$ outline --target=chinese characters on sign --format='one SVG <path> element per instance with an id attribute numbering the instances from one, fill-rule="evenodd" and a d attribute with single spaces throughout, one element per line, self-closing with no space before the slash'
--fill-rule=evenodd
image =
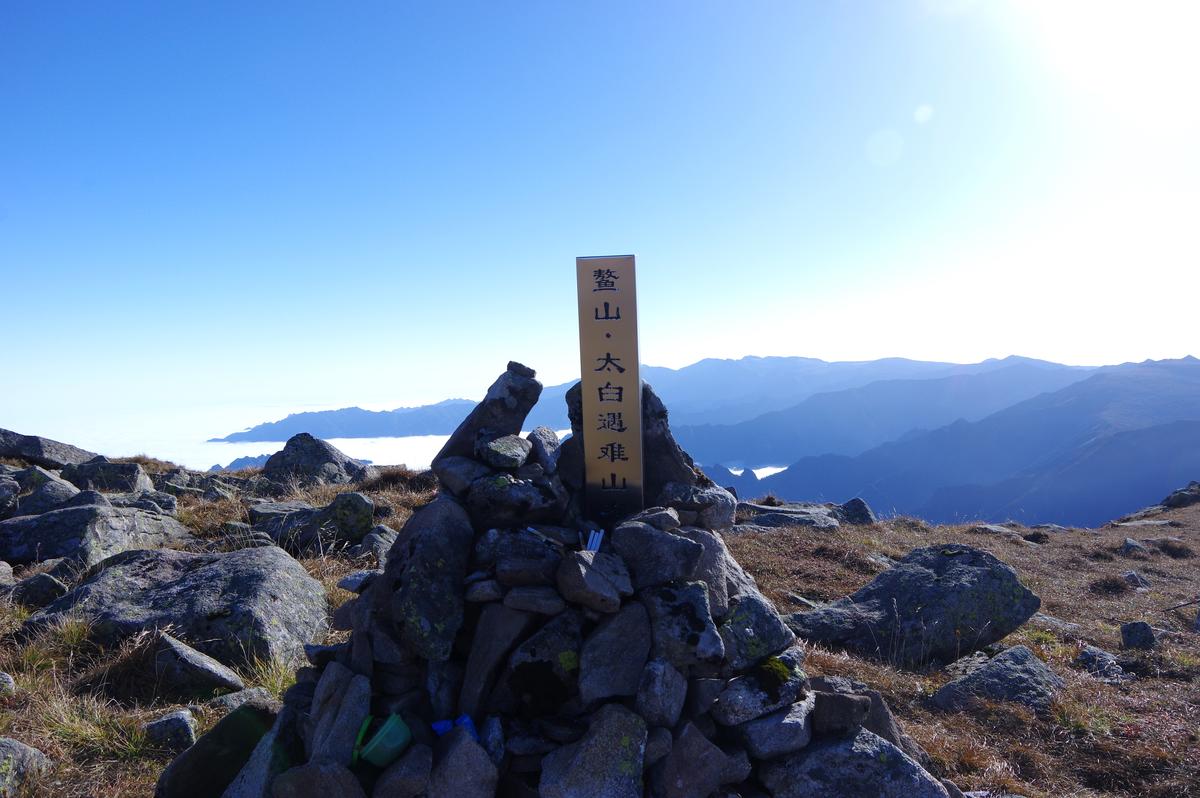
<path id="1" fill-rule="evenodd" d="M 638 355 L 635 268 L 633 256 L 577 258 L 582 386 L 583 440 L 586 468 L 586 511 L 589 517 L 604 523 L 643 509 L 641 386 Z"/>

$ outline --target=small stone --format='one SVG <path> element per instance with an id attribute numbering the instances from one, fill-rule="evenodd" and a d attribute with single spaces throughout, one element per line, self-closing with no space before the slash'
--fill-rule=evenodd
<path id="1" fill-rule="evenodd" d="M 355 674 L 340 663 L 334 662 L 327 666 L 322 674 L 312 701 L 309 715 L 313 725 L 309 741 L 310 761 L 322 760 L 349 766 L 359 730 L 370 709 L 371 685 L 367 677 Z"/>
<path id="2" fill-rule="evenodd" d="M 586 640 L 581 653 L 579 685 L 581 700 L 585 703 L 616 696 L 632 696 L 636 694 L 651 645 L 651 633 L 649 619 L 645 608 L 640 603 L 630 603 L 619 612 L 603 620 Z"/>
<path id="3" fill-rule="evenodd" d="M 1155 630 L 1147 623 L 1143 621 L 1136 621 L 1121 624 L 1122 646 L 1127 649 L 1138 649 L 1149 650 L 1158 646 L 1158 640 Z"/>
<path id="4" fill-rule="evenodd" d="M 468 585 L 465 595 L 465 600 L 469 603 L 483 603 L 499 601 L 504 597 L 504 591 L 499 582 L 493 579 L 487 579 Z"/>
<path id="5" fill-rule="evenodd" d="M 802 749 L 811 741 L 813 734 L 813 712 L 816 702 L 816 694 L 811 692 L 805 698 L 792 705 L 739 725 L 737 729 L 742 740 L 751 754 L 758 759 L 773 759 Z"/>
<path id="6" fill-rule="evenodd" d="M 643 671 L 638 685 L 636 697 L 636 710 L 646 721 L 649 726 L 661 726 L 671 728 L 678 723 L 687 693 L 687 682 L 684 676 L 666 660 L 656 659 L 647 663 Z"/>
<path id="7" fill-rule="evenodd" d="M 14 678 L 9 674 L 4 672 L 0 672 L 0 698 L 12 696 L 16 694 L 17 690 L 17 686 Z"/>
<path id="8" fill-rule="evenodd" d="M 228 713 L 249 702 L 265 705 L 278 703 L 266 689 L 261 687 L 253 687 L 216 697 L 205 702 L 203 706 L 211 711 Z"/>
<path id="9" fill-rule="evenodd" d="M 417 798 L 424 795 L 428 788 L 433 765 L 433 750 L 427 745 L 418 743 L 410 747 L 400 758 L 385 769 L 374 786 L 373 795 L 377 798 Z"/>
<path id="10" fill-rule="evenodd" d="M 1150 588 L 1150 581 L 1135 570 L 1131 570 L 1120 574 L 1123 580 L 1132 587 L 1137 588 Z"/>
<path id="11" fill-rule="evenodd" d="M 633 591 L 629 575 L 621 558 L 614 554 L 589 551 L 574 551 L 564 556 L 557 571 L 557 582 L 560 594 L 568 600 L 602 613 L 614 613 L 620 608 L 622 598 L 631 595 Z"/>
<path id="12" fill-rule="evenodd" d="M 511 609 L 531 612 L 543 615 L 556 615 L 564 611 L 567 606 L 563 599 L 553 587 L 535 585 L 514 587 L 504 596 L 503 604 Z"/>
<path id="13" fill-rule="evenodd" d="M 440 756 L 430 775 L 427 798 L 494 798 L 498 781 L 497 768 L 481 745 L 474 740 L 464 727 L 455 727 L 440 742 Z"/>
<path id="14" fill-rule="evenodd" d="M 673 745 L 673 738 L 669 729 L 661 727 L 649 729 L 644 757 L 644 765 L 648 768 L 664 758 L 670 753 Z"/>
<path id="15" fill-rule="evenodd" d="M 1137 558 L 1147 558 L 1150 553 L 1149 548 L 1140 542 L 1127 536 L 1119 550 L 1119 554 L 1123 556 Z"/>
<path id="16" fill-rule="evenodd" d="M 542 467 L 545 473 L 552 474 L 556 471 L 561 443 L 555 431 L 543 426 L 538 426 L 528 434 L 527 439 L 531 445 L 530 460 Z"/>
<path id="17" fill-rule="evenodd" d="M 44 572 L 29 577 L 18 582 L 12 589 L 10 596 L 13 602 L 29 608 L 44 608 L 68 593 L 70 589 L 61 581 L 50 574 Z"/>
<path id="18" fill-rule="evenodd" d="M 432 469 L 441 484 L 454 495 L 460 497 L 465 497 L 472 483 L 493 472 L 487 466 L 471 458 L 460 456 L 450 456 L 437 461 L 433 464 Z"/>
<path id="19" fill-rule="evenodd" d="M 238 675 L 220 662 L 194 649 L 166 633 L 158 631 L 153 644 L 156 685 L 164 695 L 187 698 L 208 696 L 216 692 L 242 691 L 246 686 Z"/>
<path id="20" fill-rule="evenodd" d="M 1093 675 L 1107 679 L 1119 679 L 1124 676 L 1124 672 L 1117 660 L 1116 656 L 1109 652 L 1094 646 L 1085 644 L 1076 658 L 1075 662 Z"/>
<path id="21" fill-rule="evenodd" d="M 843 693 L 816 692 L 815 697 L 815 706 L 812 713 L 812 726 L 814 734 L 821 736 L 843 736 L 856 732 L 863 724 L 871 708 L 871 700 L 868 696 Z"/>
<path id="22" fill-rule="evenodd" d="M 710 796 L 721 784 L 727 756 L 715 745 L 707 739 L 695 725 L 687 723 L 675 739 L 671 750 L 664 763 L 663 776 L 663 798 L 693 798 L 697 796 Z"/>
<path id="23" fill-rule="evenodd" d="M 343 590 L 358 594 L 362 594 L 372 581 L 377 577 L 383 574 L 381 570 L 363 570 L 347 575 L 338 581 L 337 587 Z"/>
<path id="24" fill-rule="evenodd" d="M 326 761 L 313 761 L 286 771 L 279 775 L 272 784 L 272 798 L 330 798 L 335 795 L 339 798 L 366 798 L 366 794 L 355 776 L 343 765 Z"/>
<path id="25" fill-rule="evenodd" d="M 188 748 L 196 742 L 196 720 L 189 710 L 179 710 L 167 714 L 144 725 L 142 729 L 149 744 L 157 748 L 178 753 Z"/>
<path id="26" fill-rule="evenodd" d="M 678 513 L 674 508 L 666 507 L 656 507 L 645 510 L 630 518 L 629 521 L 635 521 L 647 524 L 663 531 L 670 531 L 680 527 L 680 519 Z"/>

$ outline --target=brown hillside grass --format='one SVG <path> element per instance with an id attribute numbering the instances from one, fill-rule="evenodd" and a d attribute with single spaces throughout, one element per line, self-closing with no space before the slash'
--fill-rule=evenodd
<path id="1" fill-rule="evenodd" d="M 903 672 L 887 665 L 811 646 L 806 666 L 811 674 L 845 675 L 860 679 L 882 691 L 906 730 L 931 754 L 937 775 L 950 778 L 962 789 L 1007 791 L 1037 798 L 1109 796 L 1184 798 L 1200 794 L 1200 634 L 1190 631 L 1198 607 L 1164 613 L 1165 608 L 1200 596 L 1200 574 L 1188 553 L 1200 549 L 1200 506 L 1162 516 L 1182 525 L 1164 528 L 1108 528 L 1097 531 L 1050 532 L 1044 545 L 1031 545 L 1019 537 L 972 532 L 972 526 L 931 527 L 907 518 L 864 527 L 844 527 L 834 532 L 797 528 L 727 538 L 736 557 L 784 613 L 807 608 L 798 598 L 831 601 L 858 589 L 885 566 L 868 559 L 873 553 L 898 558 L 917 547 L 958 541 L 987 550 L 1016 569 L 1022 581 L 1042 599 L 1042 612 L 1081 626 L 1079 636 L 1061 635 L 1030 622 L 1006 639 L 1005 644 L 1026 643 L 1067 682 L 1050 716 L 1042 719 L 1019 707 L 991 704 L 969 712 L 945 713 L 932 708 L 926 698 L 948 679 L 942 672 Z M 1128 666 L 1146 678 L 1110 686 L 1071 666 L 1084 641 L 1131 658 Z M 1120 623 L 1144 619 L 1170 632 L 1161 648 L 1153 652 L 1121 652 Z M 1129 559 L 1117 553 L 1125 538 L 1179 537 L 1181 541 L 1160 541 L 1145 559 Z M 1132 568 L 1152 583 L 1147 591 L 1132 590 L 1120 574 Z"/>

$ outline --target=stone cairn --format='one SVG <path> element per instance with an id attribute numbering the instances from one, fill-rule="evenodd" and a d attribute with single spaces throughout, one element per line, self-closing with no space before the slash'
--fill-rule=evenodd
<path id="1" fill-rule="evenodd" d="M 605 535 L 598 551 L 583 550 L 591 528 L 580 513 L 583 473 L 579 385 L 566 397 L 574 435 L 562 443 L 545 427 L 519 438 L 523 421 L 542 391 L 532 370 L 512 362 L 449 440 L 432 465 L 441 485 L 438 497 L 410 517 L 392 548 L 384 569 L 362 580 L 347 612 L 352 630 L 348 643 L 308 648 L 311 665 L 300 670 L 274 726 L 224 795 L 228 796 L 489 798 L 494 795 L 554 798 L 608 798 L 797 795 L 796 753 L 826 736 L 852 737 L 871 709 L 872 699 L 842 691 L 814 692 L 802 668 L 803 650 L 770 602 L 731 556 L 719 533 L 734 522 L 735 498 L 702 475 L 671 435 L 664 406 L 647 385 L 643 397 L 646 500 L 659 505 L 626 519 Z M 370 765 L 355 752 L 393 715 L 402 719 L 413 740 L 390 764 Z M 914 788 L 907 795 L 946 795 L 934 780 L 926 792 Z"/>

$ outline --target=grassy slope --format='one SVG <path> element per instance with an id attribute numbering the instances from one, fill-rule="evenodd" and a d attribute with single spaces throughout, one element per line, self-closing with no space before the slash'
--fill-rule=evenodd
<path id="1" fill-rule="evenodd" d="M 1121 528 L 1053 533 L 1044 545 L 1034 546 L 994 534 L 972 532 L 970 527 L 931 527 L 905 519 L 831 533 L 800 529 L 755 534 L 729 539 L 735 555 L 783 612 L 805 609 L 795 596 L 828 601 L 855 591 L 882 568 L 867 557 L 874 552 L 898 558 L 916 547 L 956 541 L 986 549 L 1014 567 L 1022 579 L 1042 600 L 1042 612 L 1080 625 L 1083 640 L 1120 654 L 1120 623 L 1146 619 L 1154 626 L 1176 631 L 1158 652 L 1137 655 L 1138 668 L 1146 677 L 1120 686 L 1107 685 L 1070 666 L 1083 643 L 1028 623 L 1003 642 L 1027 644 L 1068 683 L 1050 717 L 1039 718 L 1017 707 L 995 704 L 970 712 L 946 713 L 933 710 L 925 699 L 948 679 L 944 674 L 903 672 L 844 654 L 811 648 L 807 668 L 811 674 L 853 675 L 882 691 L 907 731 L 931 753 L 939 775 L 953 779 L 962 789 L 1008 790 L 1035 798 L 1112 795 L 1169 797 L 1200 796 L 1200 636 L 1191 630 L 1197 607 L 1166 613 L 1162 609 L 1200 596 L 1200 510 L 1199 506 L 1155 517 L 1180 523 L 1174 528 Z M 1116 554 L 1126 535 L 1138 538 L 1174 535 L 1186 543 L 1173 549 L 1174 557 L 1158 550 L 1142 561 Z M 1119 574 L 1134 568 L 1152 583 L 1147 593 L 1125 588 Z"/>
<path id="2" fill-rule="evenodd" d="M 905 727 L 932 755 L 937 774 L 953 778 L 963 789 L 1007 789 L 1030 796 L 1200 796 L 1200 634 L 1188 632 L 1196 608 L 1163 615 L 1162 608 L 1200 595 L 1199 558 L 1174 558 L 1158 551 L 1145 561 L 1128 560 L 1115 554 L 1123 538 L 1175 535 L 1200 554 L 1200 507 L 1161 516 L 1181 523 L 1180 528 L 1053 533 L 1045 545 L 1035 547 L 960 527 L 930 528 L 919 522 L 902 520 L 830 533 L 797 528 L 730 538 L 732 550 L 783 612 L 802 608 L 793 595 L 828 601 L 856 590 L 882 568 L 868 556 L 877 552 L 898 558 L 918 546 L 958 540 L 987 549 L 1015 567 L 1024 581 L 1043 599 L 1043 611 L 1082 626 L 1087 641 L 1117 652 L 1120 622 L 1140 618 L 1180 632 L 1158 652 L 1138 658 L 1148 677 L 1122 686 L 1107 686 L 1070 667 L 1080 644 L 1029 624 L 1004 642 L 1028 644 L 1068 682 L 1052 716 L 1040 719 L 1018 708 L 995 704 L 966 714 L 931 711 L 924 699 L 947 678 L 939 673 L 911 673 L 830 651 L 810 649 L 807 668 L 813 674 L 854 675 L 882 691 Z M 137 661 L 130 645 L 114 651 L 98 650 L 86 642 L 86 629 L 72 624 L 21 646 L 8 636 L 26 616 L 21 609 L 0 605 L 0 670 L 14 674 L 22 691 L 15 698 L 0 699 L 0 732 L 39 747 L 55 760 L 55 770 L 35 795 L 71 798 L 149 795 L 168 756 L 149 749 L 137 728 L 144 721 L 176 706 L 145 698 L 113 698 L 111 690 L 94 689 L 98 673 L 109 673 L 116 684 L 123 664 Z M 222 547 L 216 532 L 224 521 L 245 519 L 239 502 L 206 502 L 189 499 L 180 502 L 180 518 L 200 534 L 209 548 Z M 399 528 L 415 506 L 429 497 L 400 476 L 359 487 L 393 512 L 387 523 Z M 306 560 L 305 565 L 330 591 L 331 609 L 351 596 L 333 587 L 339 577 L 363 565 L 336 558 Z M 246 680 L 279 692 L 287 685 L 291 669 L 281 663 L 265 663 Z M 1153 583 L 1149 593 L 1113 592 L 1114 577 L 1134 567 Z M 343 487 L 296 493 L 293 498 L 324 504 Z M 202 729 L 217 719 L 201 716 Z"/>

